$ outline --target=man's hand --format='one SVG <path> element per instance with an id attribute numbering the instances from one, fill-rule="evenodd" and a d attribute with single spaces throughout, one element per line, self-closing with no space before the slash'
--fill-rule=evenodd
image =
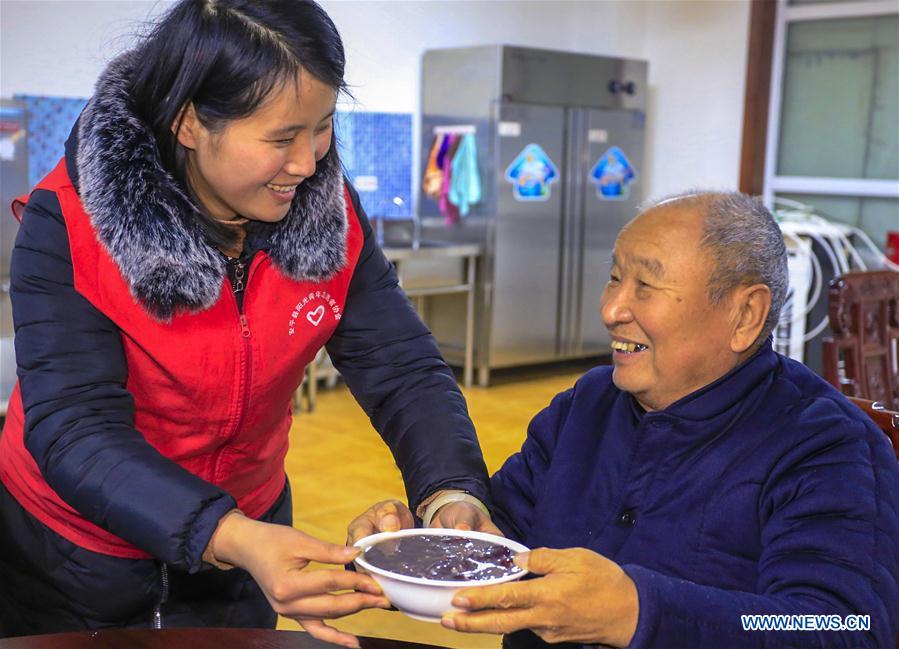
<path id="1" fill-rule="evenodd" d="M 375 581 L 369 576 L 339 569 L 305 570 L 310 561 L 342 565 L 354 559 L 359 553 L 358 549 L 331 544 L 317 539 L 291 527 L 259 522 L 238 513 L 223 518 L 210 543 L 215 559 L 246 569 L 258 584 L 276 613 L 297 620 L 304 629 L 317 639 L 349 647 L 360 647 L 357 637 L 326 625 L 323 620 L 344 616 L 369 608 L 389 608 L 390 604 Z"/>
<path id="2" fill-rule="evenodd" d="M 516 563 L 543 578 L 461 590 L 453 600 L 453 605 L 469 612 L 446 614 L 441 622 L 445 627 L 468 632 L 506 633 L 529 628 L 547 642 L 595 643 L 623 647 L 629 644 L 636 629 L 639 606 L 636 588 L 632 581 L 617 564 L 594 552 L 581 548 L 554 550 L 542 548 L 516 556 Z"/>
<path id="3" fill-rule="evenodd" d="M 348 527 L 348 535 L 346 544 L 350 546 L 360 539 L 379 532 L 391 532 L 414 527 L 414 518 L 407 506 L 398 500 L 388 500 L 377 503 L 352 521 Z"/>

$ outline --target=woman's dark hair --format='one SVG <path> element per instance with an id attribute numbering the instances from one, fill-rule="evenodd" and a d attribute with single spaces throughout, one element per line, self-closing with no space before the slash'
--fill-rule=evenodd
<path id="1" fill-rule="evenodd" d="M 229 121 L 249 116 L 280 83 L 294 82 L 301 68 L 338 92 L 348 92 L 344 80 L 345 55 L 339 33 L 329 16 L 313 0 L 182 0 L 166 13 L 137 47 L 137 60 L 142 67 L 136 71 L 131 92 L 134 112 L 153 130 L 162 163 L 187 191 L 191 191 L 186 178 L 184 149 L 176 139 L 184 109 L 192 103 L 203 126 L 213 131 L 220 129 Z M 233 230 L 204 214 L 202 218 L 213 242 L 225 246 L 235 241 Z"/>

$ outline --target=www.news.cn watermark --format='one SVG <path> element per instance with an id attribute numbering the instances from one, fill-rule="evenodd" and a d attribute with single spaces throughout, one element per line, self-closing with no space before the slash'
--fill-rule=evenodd
<path id="1" fill-rule="evenodd" d="M 801 615 L 769 614 L 741 615 L 741 622 L 744 631 L 870 631 L 870 615 L 819 615 L 809 614 Z"/>

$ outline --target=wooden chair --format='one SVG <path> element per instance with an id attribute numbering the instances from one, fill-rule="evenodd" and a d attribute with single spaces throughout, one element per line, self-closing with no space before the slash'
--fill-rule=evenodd
<path id="1" fill-rule="evenodd" d="M 852 397 L 847 398 L 867 414 L 884 432 L 890 440 L 898 461 L 899 459 L 899 412 L 886 409 L 881 403 L 874 401 Z"/>
<path id="2" fill-rule="evenodd" d="M 899 272 L 886 270 L 848 273 L 837 277 L 830 283 L 828 313 L 832 337 L 823 339 L 823 370 L 825 378 L 871 418 L 887 435 L 899 461 L 899 357 Z M 895 645 L 899 649 L 899 634 Z"/>
<path id="3" fill-rule="evenodd" d="M 830 285 L 828 315 L 833 337 L 823 339 L 823 371 L 825 379 L 847 396 L 879 402 L 888 410 L 899 410 L 899 284 L 899 272 L 883 270 L 878 271 L 853 272 L 834 278 Z"/>

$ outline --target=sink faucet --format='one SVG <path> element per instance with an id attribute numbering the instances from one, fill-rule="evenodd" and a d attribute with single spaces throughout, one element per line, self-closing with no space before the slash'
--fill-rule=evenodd
<path id="1" fill-rule="evenodd" d="M 399 196 L 394 196 L 390 198 L 381 200 L 378 204 L 374 218 L 376 230 L 376 240 L 379 245 L 383 245 L 384 241 L 384 221 L 386 217 L 382 210 L 385 206 L 390 205 L 400 208 L 404 206 L 405 202 L 403 198 Z M 419 247 L 420 239 L 420 221 L 417 215 L 414 214 L 409 217 L 400 217 L 398 218 L 411 220 L 413 223 L 413 231 L 412 246 L 415 250 Z"/>

